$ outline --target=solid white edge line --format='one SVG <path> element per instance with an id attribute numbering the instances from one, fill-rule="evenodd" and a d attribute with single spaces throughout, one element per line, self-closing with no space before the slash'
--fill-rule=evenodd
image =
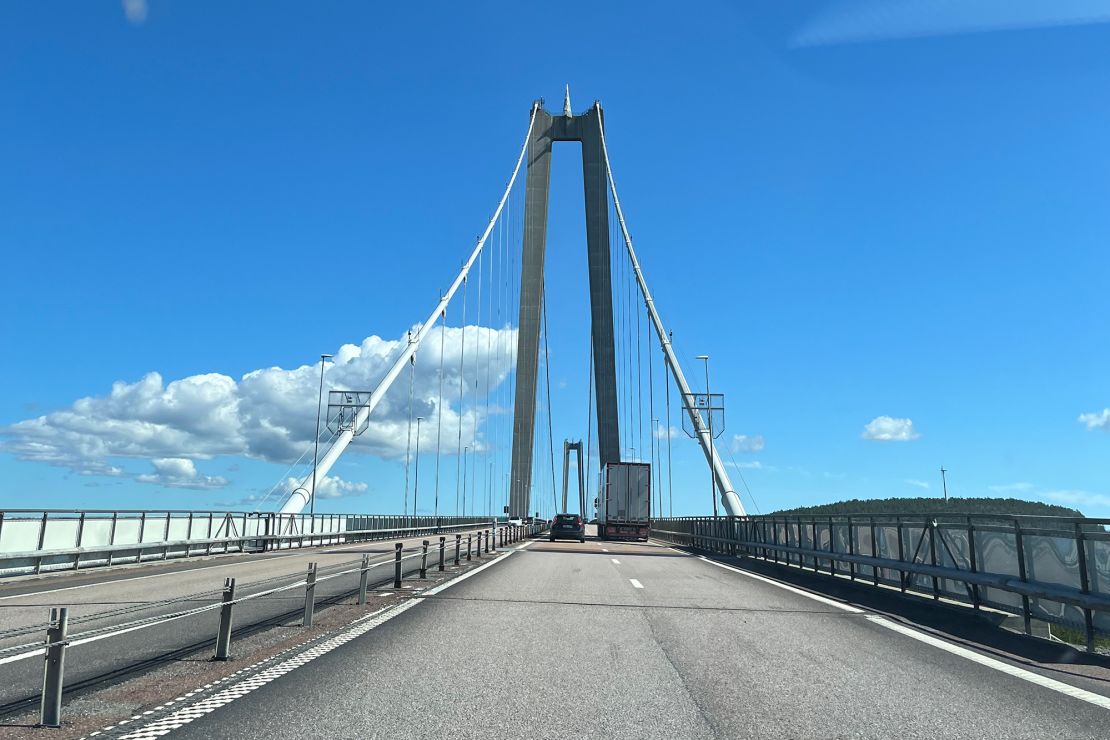
<path id="1" fill-rule="evenodd" d="M 864 613 L 868 621 L 936 648 L 1000 672 L 1105 709 L 1110 709 L 1110 697 L 1103 696 L 1007 663 L 890 620 L 882 615 L 867 614 L 864 610 L 819 596 L 771 579 L 717 562 L 701 555 L 697 558 L 714 565 L 769 584 L 825 604 L 853 613 Z"/>
<path id="2" fill-rule="evenodd" d="M 794 587 L 757 574 L 727 565 L 702 556 L 697 556 L 698 559 L 710 564 L 777 587 L 793 593 L 851 613 L 865 613 L 862 609 L 826 598 Z"/>
<path id="3" fill-rule="evenodd" d="M 903 625 L 878 615 L 867 615 L 867 620 L 875 624 L 957 656 L 1031 683 L 1106 709 L 1110 709 L 1110 697 L 1103 696 L 1007 663 L 935 637 L 915 629 Z"/>
<path id="4" fill-rule="evenodd" d="M 636 588 L 638 589 L 642 589 L 645 587 L 636 579 L 629 579 L 631 584 Z"/>

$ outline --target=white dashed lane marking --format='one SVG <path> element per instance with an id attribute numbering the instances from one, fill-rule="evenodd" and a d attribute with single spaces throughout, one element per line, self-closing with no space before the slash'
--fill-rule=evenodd
<path id="1" fill-rule="evenodd" d="M 645 587 L 636 579 L 629 579 L 631 584 L 636 588 L 638 589 L 642 589 Z"/>
<path id="2" fill-rule="evenodd" d="M 614 559 L 611 559 L 614 564 L 620 565 L 620 561 L 618 559 L 612 558 Z"/>

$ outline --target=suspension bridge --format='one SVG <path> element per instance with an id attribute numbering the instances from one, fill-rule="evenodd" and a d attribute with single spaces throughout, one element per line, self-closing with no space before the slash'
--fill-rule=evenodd
<path id="1" fill-rule="evenodd" d="M 533 103 L 522 143 L 495 209 L 451 283 L 390 359 L 373 388 L 332 388 L 321 357 L 319 430 L 311 446 L 254 512 L 6 510 L 0 516 L 0 711 L 12 733 L 39 724 L 71 737 L 305 736 L 432 737 L 661 734 L 670 737 L 1104 736 L 1110 713 L 1110 521 L 1043 517 L 896 516 L 786 517 L 748 515 L 718 449 L 720 394 L 692 385 L 637 253 L 620 201 L 600 102 L 576 114 L 567 89 L 561 112 Z M 555 440 L 544 271 L 552 158 L 558 141 L 581 144 L 590 325 L 584 440 Z M 404 511 L 362 516 L 317 512 L 317 493 L 336 464 L 387 407 L 406 448 Z M 673 517 L 672 409 L 704 455 L 714 494 L 704 517 Z M 606 537 L 614 466 L 642 466 L 649 540 L 642 542 Z M 578 485 L 577 515 L 591 520 L 580 541 L 556 541 L 546 514 L 567 512 L 567 487 Z M 416 373 L 427 369 L 434 391 L 417 394 Z M 571 451 L 586 473 L 570 474 Z"/>

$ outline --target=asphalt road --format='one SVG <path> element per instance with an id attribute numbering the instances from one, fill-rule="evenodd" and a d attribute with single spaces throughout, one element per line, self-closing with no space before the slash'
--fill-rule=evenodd
<path id="1" fill-rule="evenodd" d="M 0 586 L 0 648 L 42 642 L 50 606 L 69 607 L 70 635 L 118 626 L 138 620 L 220 602 L 224 577 L 235 577 L 238 598 L 304 579 L 309 562 L 317 562 L 319 575 L 358 566 L 365 552 L 380 566 L 370 571 L 369 585 L 392 583 L 395 540 L 364 542 L 253 555 L 234 555 L 52 575 L 44 578 L 14 580 Z M 67 696 L 214 644 L 220 612 L 213 610 L 68 649 L 66 659 Z M 305 590 L 296 588 L 236 604 L 234 616 L 235 634 L 276 625 L 301 624 Z M 35 657 L 0 664 L 0 717 L 37 704 L 42 682 L 42 657 Z M 315 595 L 318 606 L 348 596 L 359 586 L 357 572 L 319 583 Z M 438 536 L 430 536 L 429 567 L 436 567 Z M 403 561 L 403 570 L 407 575 L 419 569 L 418 557 Z M 419 546 L 422 537 L 403 540 L 406 548 Z M 14 653 L 0 652 L 0 662 Z"/>
<path id="2" fill-rule="evenodd" d="M 333 737 L 545 737 L 565 734 L 592 737 L 651 737 L 1104 738 L 1110 725 L 1110 710 L 1023 679 L 900 632 L 865 610 L 852 611 L 658 545 L 537 541 L 345 643 L 173 731 L 171 736 L 203 739 L 251 736 L 274 738 Z"/>

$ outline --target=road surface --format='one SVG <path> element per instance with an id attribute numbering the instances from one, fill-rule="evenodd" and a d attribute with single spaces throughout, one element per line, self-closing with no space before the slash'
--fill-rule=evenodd
<path id="1" fill-rule="evenodd" d="M 1053 681 L 977 652 L 960 650 L 872 613 L 839 604 L 657 544 L 606 544 L 592 539 L 586 543 L 538 541 L 472 574 L 359 635 L 266 681 L 259 679 L 224 689 L 225 700 L 189 705 L 175 714 L 152 716 L 174 738 L 303 737 L 543 737 L 563 734 L 596 737 L 663 737 L 1104 738 L 1110 725 L 1110 702 L 1094 680 L 1078 680 L 1080 699 L 1039 683 Z M 127 726 L 128 734 L 144 726 L 142 719 Z"/>

